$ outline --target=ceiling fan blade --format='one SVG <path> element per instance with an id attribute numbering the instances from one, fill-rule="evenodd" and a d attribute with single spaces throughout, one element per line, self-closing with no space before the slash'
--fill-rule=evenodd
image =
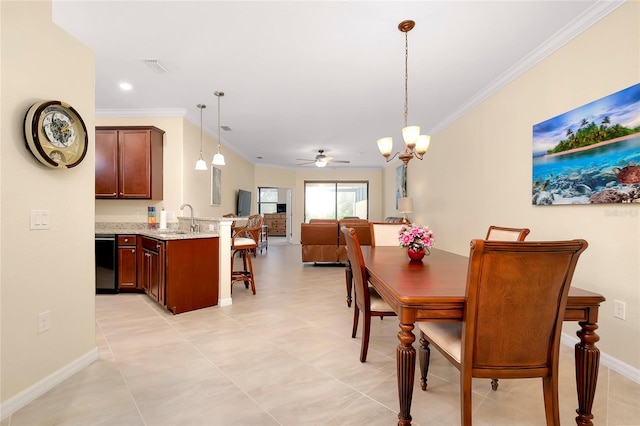
<path id="1" fill-rule="evenodd" d="M 350 161 L 346 160 L 332 160 L 332 162 L 339 163 L 350 163 Z"/>
<path id="2" fill-rule="evenodd" d="M 314 162 L 317 160 L 313 159 L 298 159 L 300 158 L 296 159 L 296 161 Z"/>
<path id="3" fill-rule="evenodd" d="M 315 160 L 299 160 L 301 161 L 305 161 L 307 162 L 297 164 L 297 166 L 301 166 L 305 165 L 314 164 L 315 162 Z"/>

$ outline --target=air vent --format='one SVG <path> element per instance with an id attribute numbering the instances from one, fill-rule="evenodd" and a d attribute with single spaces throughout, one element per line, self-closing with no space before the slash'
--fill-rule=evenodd
<path id="1" fill-rule="evenodd" d="M 144 58 L 140 60 L 146 65 L 153 71 L 156 73 L 163 74 L 168 73 L 168 70 L 160 63 L 158 59 L 151 59 L 153 58 L 145 59 Z"/>
<path id="2" fill-rule="evenodd" d="M 228 126 L 221 126 L 221 130 L 222 129 L 226 131 L 231 131 L 231 128 Z"/>

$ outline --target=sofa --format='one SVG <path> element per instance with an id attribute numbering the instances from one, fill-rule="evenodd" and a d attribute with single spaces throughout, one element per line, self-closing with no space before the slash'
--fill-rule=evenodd
<path id="1" fill-rule="evenodd" d="M 344 226 L 355 229 L 361 245 L 371 245 L 371 238 L 369 222 L 364 219 L 350 218 L 346 218 L 339 221 L 334 219 L 311 219 L 309 223 L 302 223 L 301 228 L 302 262 L 327 263 L 346 263 L 347 259 L 346 248 L 346 242 L 344 236 L 340 231 L 340 227 Z"/>

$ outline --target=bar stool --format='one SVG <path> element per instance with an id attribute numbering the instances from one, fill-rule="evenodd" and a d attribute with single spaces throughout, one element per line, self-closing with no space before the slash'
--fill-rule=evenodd
<path id="1" fill-rule="evenodd" d="M 232 228 L 231 257 L 231 292 L 235 282 L 241 281 L 245 283 L 245 289 L 251 285 L 252 292 L 255 296 L 256 292 L 251 255 L 251 251 L 257 249 L 258 245 L 259 234 L 263 224 L 264 219 L 261 215 L 258 214 L 249 216 L 246 226 L 240 227 Z M 242 259 L 242 269 L 235 270 L 233 265 L 237 253 Z"/>

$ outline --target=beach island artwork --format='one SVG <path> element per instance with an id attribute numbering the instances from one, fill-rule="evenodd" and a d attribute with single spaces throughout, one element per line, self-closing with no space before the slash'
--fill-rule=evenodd
<path id="1" fill-rule="evenodd" d="M 532 205 L 624 203 L 640 203 L 640 83 L 533 126 L 533 168 Z"/>

